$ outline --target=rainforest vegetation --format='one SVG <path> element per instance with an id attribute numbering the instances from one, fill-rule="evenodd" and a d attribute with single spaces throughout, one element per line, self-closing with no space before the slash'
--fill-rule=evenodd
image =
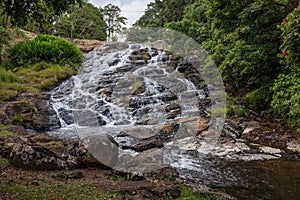
<path id="1" fill-rule="evenodd" d="M 202 45 L 214 59 L 222 75 L 230 102 L 227 110 L 229 115 L 245 115 L 249 109 L 264 115 L 287 119 L 290 126 L 298 128 L 299 132 L 300 116 L 300 7 L 298 0 L 248 0 L 244 1 L 234 0 L 155 0 L 149 4 L 144 15 L 134 25 L 140 27 L 163 27 L 181 32 L 189 36 Z"/>
<path id="2" fill-rule="evenodd" d="M 300 22 L 300 6 L 298 0 L 247 0 L 243 1 L 233 0 L 156 0 L 149 3 L 144 14 L 133 26 L 138 27 L 165 27 L 186 34 L 203 46 L 214 59 L 223 77 L 229 100 L 227 111 L 228 116 L 246 116 L 250 109 L 259 114 L 287 120 L 288 124 L 300 131 Z M 86 0 L 55 0 L 47 1 L 13 0 L 0 0 L 1 10 L 0 26 L 1 60 L 1 84 L 5 84 L 19 80 L 16 74 L 19 68 L 29 67 L 41 62 L 45 62 L 67 67 L 63 69 L 77 70 L 82 60 L 74 49 L 75 60 L 68 60 L 69 55 L 65 54 L 64 48 L 69 48 L 67 42 L 56 39 L 50 44 L 44 40 L 53 40 L 53 37 L 44 36 L 33 41 L 8 47 L 11 36 L 20 34 L 20 29 L 32 32 L 36 34 L 45 34 L 71 38 L 106 40 L 108 35 L 112 39 L 114 34 L 123 30 L 123 26 L 126 22 L 126 18 L 120 16 L 120 10 L 117 6 L 109 5 L 103 8 L 97 8 Z M 11 96 L 10 88 L 6 85 L 1 87 L 5 94 L 0 99 L 6 99 Z M 39 52 L 40 57 L 32 56 Z M 59 53 L 58 57 L 54 56 Z"/>

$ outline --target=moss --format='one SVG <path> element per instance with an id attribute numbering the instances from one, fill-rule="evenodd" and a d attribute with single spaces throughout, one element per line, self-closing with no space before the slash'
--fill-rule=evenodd
<path id="1" fill-rule="evenodd" d="M 199 84 L 199 89 L 203 89 L 208 86 L 206 85 L 205 81 L 201 81 Z"/>
<path id="2" fill-rule="evenodd" d="M 23 125 L 24 121 L 24 116 L 20 114 L 17 115 L 13 117 L 12 118 L 13 124 L 18 125 Z"/>
<path id="3" fill-rule="evenodd" d="M 12 135 L 16 135 L 16 133 L 10 131 L 4 130 L 0 130 L 0 135 L 8 136 Z"/>
<path id="4" fill-rule="evenodd" d="M 7 164 L 9 162 L 8 159 L 1 157 L 0 158 L 0 164 Z"/>
<path id="5" fill-rule="evenodd" d="M 132 84 L 133 92 L 134 90 L 133 94 L 138 95 L 136 94 L 140 94 L 144 92 L 145 92 L 144 83 L 140 81 L 136 80 L 134 80 Z"/>
<path id="6" fill-rule="evenodd" d="M 63 142 L 59 140 L 55 141 L 52 141 L 44 143 L 45 142 L 37 142 L 37 145 L 39 145 L 44 147 L 48 149 L 58 148 L 59 147 L 63 145 Z"/>

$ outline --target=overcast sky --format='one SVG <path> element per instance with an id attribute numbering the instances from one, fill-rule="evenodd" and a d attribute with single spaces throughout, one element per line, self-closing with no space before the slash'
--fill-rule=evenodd
<path id="1" fill-rule="evenodd" d="M 141 11 L 143 11 L 147 8 L 147 4 L 155 0 L 90 0 L 90 3 L 94 4 L 97 7 L 103 7 L 108 4 L 110 3 L 114 5 L 116 5 L 122 10 L 121 15 L 127 18 L 128 18 L 127 25 L 129 27 L 145 13 Z"/>

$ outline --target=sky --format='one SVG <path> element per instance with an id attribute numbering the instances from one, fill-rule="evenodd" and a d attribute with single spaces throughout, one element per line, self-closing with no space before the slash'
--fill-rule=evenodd
<path id="1" fill-rule="evenodd" d="M 103 7 L 108 4 L 110 3 L 114 5 L 116 5 L 122 10 L 121 15 L 127 18 L 127 27 L 129 27 L 134 23 L 143 15 L 146 8 L 147 8 L 147 4 L 155 0 L 90 0 L 90 3 L 94 4 L 94 6 L 99 7 Z"/>

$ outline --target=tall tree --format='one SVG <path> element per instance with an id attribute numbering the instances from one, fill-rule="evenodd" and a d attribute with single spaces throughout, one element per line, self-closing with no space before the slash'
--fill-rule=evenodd
<path id="1" fill-rule="evenodd" d="M 83 3 L 81 7 L 79 6 L 72 6 L 69 11 L 62 16 L 55 25 L 58 36 L 59 35 L 72 38 L 87 39 L 106 40 L 106 24 L 103 18 L 101 11 L 90 3 Z"/>
<path id="2" fill-rule="evenodd" d="M 104 20 L 105 20 L 107 24 L 107 29 L 108 37 L 109 41 L 115 33 L 120 33 L 124 30 L 124 26 L 126 23 L 127 18 L 124 17 L 120 15 L 121 9 L 117 6 L 111 4 L 107 4 L 102 10 L 101 8 L 102 13 L 104 16 Z"/>

